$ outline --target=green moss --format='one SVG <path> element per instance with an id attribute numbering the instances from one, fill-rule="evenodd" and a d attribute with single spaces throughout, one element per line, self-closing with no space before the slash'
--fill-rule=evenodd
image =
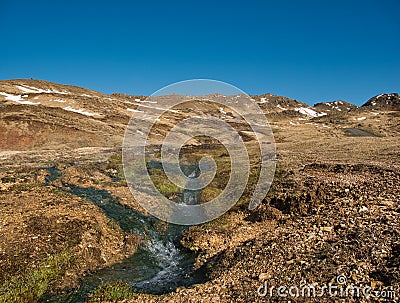
<path id="1" fill-rule="evenodd" d="M 221 194 L 223 190 L 222 189 L 209 186 L 207 186 L 201 191 L 200 196 L 200 202 L 203 203 L 208 202 L 216 198 L 217 197 Z"/>
<path id="2" fill-rule="evenodd" d="M 15 303 L 38 302 L 43 295 L 49 290 L 51 285 L 58 280 L 65 274 L 65 270 L 72 261 L 72 254 L 65 252 L 58 255 L 51 256 L 37 268 L 20 276 L 16 276 L 5 282 L 0 286 L 0 303 Z"/>
<path id="3" fill-rule="evenodd" d="M 202 225 L 203 226 L 207 228 L 211 228 L 216 231 L 219 232 L 226 232 L 226 228 L 230 228 L 229 224 L 231 221 L 231 216 L 232 212 L 228 211 L 219 217 L 211 221 L 207 222 Z"/>
<path id="4" fill-rule="evenodd" d="M 1 177 L 1 181 L 4 183 L 12 183 L 16 182 L 16 177 L 14 176 L 6 176 L 2 178 Z"/>
<path id="5" fill-rule="evenodd" d="M 114 219 L 112 218 L 108 220 L 107 225 L 110 228 L 114 230 L 115 228 L 116 230 L 119 225 L 117 221 Z"/>
<path id="6" fill-rule="evenodd" d="M 110 302 L 116 302 L 122 300 L 132 299 L 134 297 L 135 293 L 130 285 L 122 281 L 115 281 L 117 282 L 112 282 L 104 284 L 98 287 L 93 294 L 90 295 L 87 301 L 88 303 L 105 302 L 103 301 Z"/>
<path id="7" fill-rule="evenodd" d="M 120 153 L 116 153 L 109 158 L 106 167 L 108 169 L 112 169 L 117 171 L 117 175 L 116 177 L 122 180 L 126 179 L 125 178 L 123 167 L 122 158 L 122 154 Z"/>
<path id="8" fill-rule="evenodd" d="M 181 188 L 170 181 L 161 168 L 153 168 L 149 170 L 149 172 L 150 176 L 153 183 L 156 187 L 164 196 L 169 197 L 173 195 L 181 192 L 182 190 Z"/>
<path id="9" fill-rule="evenodd" d="M 159 178 L 155 179 L 153 179 L 153 181 L 155 185 L 163 195 L 168 197 L 181 191 L 181 188 L 171 182 L 164 180 L 162 180 Z"/>

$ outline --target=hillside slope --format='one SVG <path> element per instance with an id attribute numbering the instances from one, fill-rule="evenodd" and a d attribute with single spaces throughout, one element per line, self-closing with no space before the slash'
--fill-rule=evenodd
<path id="1" fill-rule="evenodd" d="M 162 98 L 148 100 L 145 96 L 133 96 L 116 93 L 109 95 L 81 87 L 59 84 L 40 80 L 21 79 L 0 81 L 0 149 L 6 150 L 56 149 L 88 147 L 120 147 L 130 118 L 137 112 L 150 111 L 163 111 L 165 105 Z M 398 132 L 391 121 L 397 114 L 389 112 L 400 109 L 398 93 L 380 95 L 372 98 L 360 108 L 344 101 L 339 101 L 318 103 L 313 107 L 301 102 L 286 97 L 267 94 L 252 97 L 264 112 L 273 127 L 295 127 L 299 125 L 318 128 L 346 128 L 361 127 L 385 136 Z M 165 134 L 176 122 L 186 117 L 206 114 L 220 118 L 233 124 L 239 118 L 237 113 L 226 107 L 211 103 L 199 105 L 194 102 L 186 102 L 167 114 L 158 124 L 157 130 L 159 135 Z M 221 97 L 234 99 L 239 96 L 221 96 Z M 243 124 L 241 130 L 246 130 Z M 190 96 L 185 99 L 191 100 Z"/>

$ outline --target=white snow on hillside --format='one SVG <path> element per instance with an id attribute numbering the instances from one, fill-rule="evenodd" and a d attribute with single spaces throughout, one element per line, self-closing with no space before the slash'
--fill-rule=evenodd
<path id="1" fill-rule="evenodd" d="M 1 95 L 5 96 L 5 99 L 8 100 L 17 102 L 23 100 L 21 96 L 22 95 L 14 95 L 3 92 L 0 92 L 0 96 Z"/>
<path id="2" fill-rule="evenodd" d="M 39 102 L 33 102 L 25 100 L 21 101 L 15 101 L 18 102 L 20 104 L 33 105 L 37 105 L 41 103 Z"/>
<path id="3" fill-rule="evenodd" d="M 157 101 L 143 100 L 139 99 L 135 99 L 136 102 L 147 103 L 157 104 Z"/>
<path id="4" fill-rule="evenodd" d="M 5 96 L 6 101 L 7 100 L 16 102 L 20 104 L 35 105 L 37 105 L 41 103 L 39 102 L 34 102 L 28 101 L 23 99 L 21 95 L 17 95 L 9 94 L 4 92 L 0 92 L 0 96 L 1 95 Z"/>
<path id="5" fill-rule="evenodd" d="M 48 89 L 42 89 L 25 85 L 16 85 L 14 86 L 23 92 L 28 93 L 37 93 L 56 94 L 68 94 L 67 92 L 63 92 L 53 89 L 54 90 Z"/>
<path id="6" fill-rule="evenodd" d="M 129 108 L 127 108 L 128 111 L 133 112 L 139 113 L 143 113 L 143 111 Z"/>
<path id="7" fill-rule="evenodd" d="M 100 114 L 96 113 L 89 112 L 84 110 L 85 109 L 75 109 L 70 106 L 66 106 L 68 107 L 62 108 L 65 110 L 77 113 L 88 116 L 100 116 Z"/>
<path id="8" fill-rule="evenodd" d="M 332 107 L 332 109 L 334 109 L 338 111 L 341 111 L 341 107 L 340 109 L 338 105 L 343 105 L 343 102 L 341 101 L 335 101 L 333 102 L 324 102 L 323 104 L 327 106 Z"/>
<path id="9" fill-rule="evenodd" d="M 314 117 L 318 117 L 328 115 L 325 113 L 321 112 L 317 112 L 311 109 L 311 108 L 302 107 L 300 108 L 296 108 L 293 110 L 297 111 L 302 114 L 307 115 Z"/>

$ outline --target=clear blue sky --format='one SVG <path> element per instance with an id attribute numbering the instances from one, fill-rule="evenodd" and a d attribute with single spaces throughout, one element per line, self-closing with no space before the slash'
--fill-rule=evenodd
<path id="1" fill-rule="evenodd" d="M 107 93 L 118 92 L 147 95 L 173 82 L 195 78 L 209 78 L 228 82 L 251 94 L 272 93 L 286 96 L 311 104 L 316 102 L 343 99 L 359 105 L 380 92 L 400 92 L 400 0 L 362 1 L 278 1 L 244 1 L 240 2 L 222 1 L 83 1 L 22 1 L 0 0 L 0 79 L 33 78 L 86 87 Z"/>

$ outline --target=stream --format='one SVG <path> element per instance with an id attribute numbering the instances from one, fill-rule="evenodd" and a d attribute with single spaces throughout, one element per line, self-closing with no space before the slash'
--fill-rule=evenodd
<path id="1" fill-rule="evenodd" d="M 123 281 L 131 285 L 135 291 L 154 294 L 162 294 L 174 291 L 178 287 L 191 285 L 204 282 L 206 277 L 201 271 L 192 272 L 192 268 L 196 255 L 180 246 L 179 241 L 182 233 L 189 227 L 171 224 L 166 227 L 156 218 L 144 215 L 137 211 L 121 204 L 107 191 L 91 187 L 85 188 L 68 185 L 70 189 L 65 191 L 86 199 L 102 209 L 107 217 L 116 221 L 124 231 L 137 233 L 141 236 L 142 242 L 137 251 L 132 255 L 121 262 L 82 277 L 79 288 L 72 290 L 60 295 L 46 295 L 41 302 L 85 302 L 87 296 L 99 286 L 107 282 L 118 281 Z M 183 192 L 182 202 L 190 204 L 197 202 L 199 192 Z M 51 169 L 51 177 L 59 178 L 59 173 Z"/>

